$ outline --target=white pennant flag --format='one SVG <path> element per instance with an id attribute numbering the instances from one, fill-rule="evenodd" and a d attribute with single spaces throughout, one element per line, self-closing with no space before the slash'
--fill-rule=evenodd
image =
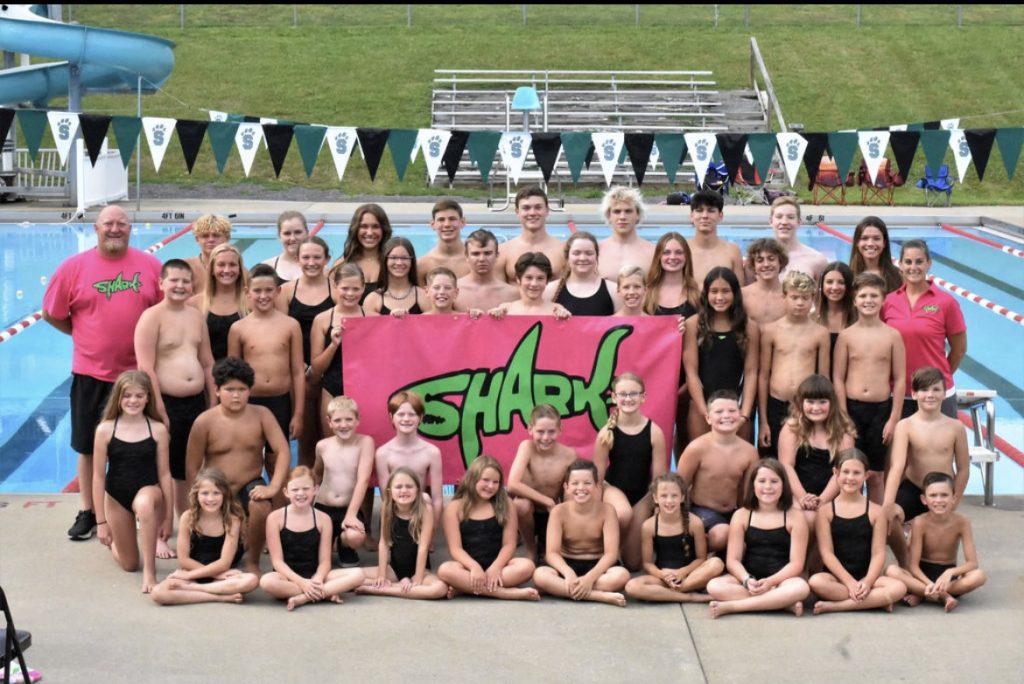
<path id="1" fill-rule="evenodd" d="M 159 172 L 160 167 L 176 124 L 176 119 L 159 117 L 142 117 L 142 124 L 156 171 Z"/>
<path id="2" fill-rule="evenodd" d="M 962 184 L 968 167 L 973 159 L 963 130 L 958 129 L 951 131 L 949 144 L 952 149 L 960 183 Z"/>
<path id="3" fill-rule="evenodd" d="M 715 133 L 685 133 L 684 136 L 689 154 L 694 165 L 699 183 L 703 187 L 703 181 L 707 173 L 708 168 L 712 162 L 715 149 L 717 145 L 717 139 Z"/>
<path id="4" fill-rule="evenodd" d="M 73 142 L 77 133 L 79 125 L 79 114 L 74 112 L 50 111 L 47 115 L 52 134 L 55 141 L 61 165 L 65 164 Z"/>
<path id="5" fill-rule="evenodd" d="M 592 133 L 592 141 L 605 178 L 606 184 L 610 186 L 624 146 L 624 133 L 606 131 Z"/>
<path id="6" fill-rule="evenodd" d="M 419 129 L 411 161 L 415 162 L 416 153 L 417 149 L 422 148 L 430 182 L 433 183 L 441 165 L 443 157 L 451 137 L 450 131 L 431 129 Z"/>
<path id="7" fill-rule="evenodd" d="M 876 181 L 877 175 L 886 152 L 890 136 L 889 131 L 859 131 L 858 138 L 860 150 L 872 180 L 873 185 Z"/>
<path id="8" fill-rule="evenodd" d="M 262 124 L 250 122 L 240 124 L 236 132 L 235 139 L 235 143 L 240 155 L 245 175 L 248 176 L 255 158 L 256 153 L 263 138 L 263 133 Z"/>
<path id="9" fill-rule="evenodd" d="M 787 178 L 791 187 L 795 185 L 797 175 L 808 144 L 805 138 L 796 133 L 788 132 L 777 134 L 777 140 L 778 146 L 781 151 L 782 158 Z"/>
<path id="10" fill-rule="evenodd" d="M 960 118 L 953 118 L 951 119 L 940 120 L 940 127 L 944 130 L 948 130 L 952 132 L 958 130 L 960 127 Z"/>
<path id="11" fill-rule="evenodd" d="M 228 113 L 214 110 L 210 110 L 208 111 L 210 122 L 226 122 L 228 119 Z"/>
<path id="12" fill-rule="evenodd" d="M 357 146 L 357 138 L 356 127 L 327 127 L 324 143 L 329 147 L 335 166 L 339 181 L 343 178 L 353 148 Z"/>
<path id="13" fill-rule="evenodd" d="M 524 132 L 507 132 L 502 134 L 498 148 L 504 164 L 514 184 L 518 184 L 518 180 L 523 168 L 532 139 L 531 134 Z"/>

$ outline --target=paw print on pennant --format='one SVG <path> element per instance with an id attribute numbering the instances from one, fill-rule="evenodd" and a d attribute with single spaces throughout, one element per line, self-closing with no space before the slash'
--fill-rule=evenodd
<path id="1" fill-rule="evenodd" d="M 166 126 L 163 124 L 158 124 L 153 129 L 153 142 L 155 146 L 160 147 L 166 143 Z"/>
<path id="2" fill-rule="evenodd" d="M 242 148 L 245 150 L 249 150 L 253 149 L 255 142 L 255 131 L 253 127 L 248 127 L 243 130 L 241 137 L 242 143 Z"/>
<path id="3" fill-rule="evenodd" d="M 877 159 L 881 154 L 880 145 L 880 141 L 878 137 L 871 137 L 867 143 L 868 152 L 869 156 L 873 159 Z"/>
<path id="4" fill-rule="evenodd" d="M 349 136 L 348 132 L 341 132 L 335 136 L 334 142 L 335 152 L 343 155 L 348 153 L 349 149 Z"/>
<path id="5" fill-rule="evenodd" d="M 791 140 L 787 145 L 786 153 L 788 161 L 799 161 L 799 154 L 800 144 L 798 140 Z"/>
<path id="6" fill-rule="evenodd" d="M 442 141 L 441 137 L 435 135 L 428 139 L 428 153 L 430 157 L 438 157 L 441 153 L 441 145 Z"/>
<path id="7" fill-rule="evenodd" d="M 602 146 L 603 159 L 606 161 L 613 161 L 615 158 L 615 144 L 613 140 L 607 140 Z"/>
<path id="8" fill-rule="evenodd" d="M 696 143 L 694 152 L 697 160 L 700 161 L 705 161 L 708 157 L 708 143 L 706 139 L 701 139 Z"/>
<path id="9" fill-rule="evenodd" d="M 523 138 L 520 136 L 516 136 L 510 139 L 510 152 L 513 158 L 517 159 L 523 156 Z"/>
<path id="10" fill-rule="evenodd" d="M 57 126 L 58 130 L 58 136 L 60 140 L 68 140 L 70 137 L 70 130 L 71 124 L 70 120 L 65 118 L 59 121 Z"/>

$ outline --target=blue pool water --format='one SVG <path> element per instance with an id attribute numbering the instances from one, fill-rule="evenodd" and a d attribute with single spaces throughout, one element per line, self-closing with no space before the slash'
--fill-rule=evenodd
<path id="1" fill-rule="evenodd" d="M 42 322 L 0 344 L 0 492 L 60 492 L 76 475 L 76 457 L 69 447 L 68 389 L 70 384 L 71 339 Z M 1019 450 L 1024 447 L 1024 327 L 964 299 L 958 299 L 968 326 L 969 352 L 954 380 L 960 389 L 985 388 L 998 390 L 997 434 Z M 48 277 L 65 257 L 96 245 L 92 225 L 19 225 L 0 225 L 0 323 L 4 329 L 40 308 Z M 935 227 L 890 228 L 894 244 L 913 238 L 925 238 L 932 252 L 934 274 L 1018 313 L 1024 313 L 1024 269 L 1020 259 Z M 234 226 L 233 241 L 239 246 L 248 267 L 281 251 L 272 226 Z M 804 228 L 800 238 L 832 259 L 848 260 L 849 244 L 817 228 Z M 1024 494 L 1024 470 L 1005 457 L 996 465 L 996 494 Z M 142 249 L 172 235 L 181 225 L 144 225 L 136 226 L 131 244 Z M 395 232 L 411 239 L 419 255 L 430 248 L 435 237 L 428 226 L 395 226 Z M 199 252 L 194 240 L 187 234 L 156 253 L 161 260 L 189 257 Z M 720 236 L 745 246 L 766 233 L 764 228 L 720 227 Z M 348 226 L 327 225 L 319 233 L 331 246 L 332 258 L 341 252 Z M 640 234 L 653 241 L 669 228 L 690 236 L 692 228 L 688 225 L 645 227 Z M 519 228 L 486 226 L 499 234 L 499 240 L 512 236 Z M 968 493 L 981 494 L 981 478 L 973 470 Z M 609 230 L 603 226 L 579 225 L 603 238 Z M 568 229 L 555 227 L 551 231 L 564 239 Z M 852 227 L 835 227 L 849 237 Z M 465 234 L 481 226 L 468 226 Z"/>

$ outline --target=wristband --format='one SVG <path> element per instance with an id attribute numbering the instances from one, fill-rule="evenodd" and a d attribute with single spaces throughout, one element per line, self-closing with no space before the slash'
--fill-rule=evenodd
<path id="1" fill-rule="evenodd" d="M 742 584 L 743 588 L 749 590 L 749 582 L 753 579 L 754 579 L 752 575 L 748 575 L 743 581 Z"/>

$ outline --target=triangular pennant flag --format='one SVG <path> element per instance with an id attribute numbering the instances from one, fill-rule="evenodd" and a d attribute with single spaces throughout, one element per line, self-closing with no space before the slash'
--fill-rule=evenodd
<path id="1" fill-rule="evenodd" d="M 142 124 L 157 173 L 167 150 L 177 121 L 171 118 L 155 117 L 143 117 Z"/>
<path id="2" fill-rule="evenodd" d="M 136 147 L 142 127 L 141 119 L 129 116 L 113 116 L 111 125 L 124 168 L 127 168 Z"/>
<path id="3" fill-rule="evenodd" d="M 682 159 L 685 155 L 685 143 L 683 135 L 678 133 L 656 133 L 655 138 L 655 143 L 659 151 L 659 156 L 669 182 L 673 185 L 676 181 L 676 174 Z"/>
<path id="4" fill-rule="evenodd" d="M 997 132 L 996 139 L 1003 161 L 1007 174 L 1008 180 L 1012 180 L 1014 175 L 1024 141 L 1024 128 L 1000 128 Z"/>
<path id="5" fill-rule="evenodd" d="M 878 173 L 885 155 L 890 135 L 889 131 L 863 131 L 859 134 L 859 145 L 863 159 L 870 175 L 872 184 L 876 183 Z M 840 168 L 840 178 L 846 178 L 846 171 Z"/>
<path id="6" fill-rule="evenodd" d="M 15 110 L 6 108 L 0 108 L 0 141 L 5 141 L 9 133 L 11 125 L 15 116 Z"/>
<path id="7" fill-rule="evenodd" d="M 357 138 L 370 175 L 371 181 L 374 181 L 386 146 L 388 141 L 389 129 L 365 128 L 357 128 Z M 408 159 L 408 150 L 404 154 Z"/>
<path id="8" fill-rule="evenodd" d="M 391 129 L 387 141 L 387 146 L 390 148 L 398 179 L 401 182 L 404 178 L 405 173 L 412 157 L 412 153 L 419 133 L 418 129 Z"/>
<path id="9" fill-rule="evenodd" d="M 972 161 L 971 152 L 964 134 L 963 130 L 955 130 L 950 132 L 950 139 L 949 144 L 954 154 L 954 159 L 958 174 L 959 181 L 962 185 L 967 169 Z"/>
<path id="10" fill-rule="evenodd" d="M 208 111 L 209 118 L 211 122 L 225 122 L 229 120 L 229 114 L 226 112 L 217 111 L 213 110 Z"/>
<path id="11" fill-rule="evenodd" d="M 828 137 L 826 133 L 802 133 L 807 142 L 807 148 L 804 154 L 803 162 L 808 175 L 809 184 L 809 188 L 813 186 L 822 160 L 822 157 L 827 147 Z"/>
<path id="12" fill-rule="evenodd" d="M 535 160 L 542 172 L 545 183 L 549 183 L 561 149 L 560 134 L 552 132 L 540 132 L 532 134 L 532 147 Z"/>
<path id="13" fill-rule="evenodd" d="M 624 145 L 637 180 L 638 185 L 642 185 L 652 153 L 655 142 L 654 134 L 648 133 L 626 133 L 624 137 Z"/>
<path id="14" fill-rule="evenodd" d="M 343 178 L 349 159 L 353 150 L 357 145 L 358 131 L 352 127 L 326 127 L 325 132 L 325 142 L 332 155 L 339 181 Z"/>
<path id="15" fill-rule="evenodd" d="M 37 156 L 44 132 L 47 126 L 47 117 L 45 112 L 37 110 L 17 110 L 17 119 L 22 129 L 22 133 L 31 158 L 34 163 L 37 159 Z"/>
<path id="16" fill-rule="evenodd" d="M 808 145 L 806 140 L 800 134 L 789 132 L 776 134 L 777 140 L 787 178 L 791 188 L 795 185 L 800 163 L 804 156 Z"/>
<path id="17" fill-rule="evenodd" d="M 696 175 L 699 184 L 703 187 L 703 180 L 707 173 L 707 169 L 713 161 L 713 157 L 717 147 L 717 139 L 714 133 L 685 133 L 684 136 L 689 153 L 695 167 Z"/>
<path id="18" fill-rule="evenodd" d="M 528 152 L 531 146 L 532 138 L 531 134 L 527 132 L 504 132 L 501 137 L 498 149 L 508 173 L 512 180 L 513 184 L 517 184 L 527 157 Z"/>
<path id="19" fill-rule="evenodd" d="M 871 131 L 865 131 L 860 133 L 836 132 L 828 134 L 828 151 L 835 161 L 839 178 L 846 178 L 852 164 L 858 144 L 858 136 L 866 135 L 875 136 L 879 134 Z"/>
<path id="20" fill-rule="evenodd" d="M 276 177 L 279 177 L 294 134 L 294 124 L 264 123 L 263 128 L 264 137 Z"/>
<path id="21" fill-rule="evenodd" d="M 178 120 L 176 129 L 188 172 L 190 175 L 192 170 L 209 123 L 207 121 L 191 120 Z"/>
<path id="22" fill-rule="evenodd" d="M 420 129 L 417 134 L 416 145 L 413 152 L 415 158 L 416 148 L 422 149 L 427 170 L 429 182 L 432 184 L 441 166 L 448 143 L 452 135 L 448 130 L 432 129 Z"/>
<path id="23" fill-rule="evenodd" d="M 592 133 L 591 137 L 607 186 L 611 184 L 624 143 L 624 134 L 620 132 L 605 131 Z"/>
<path id="24" fill-rule="evenodd" d="M 68 155 L 78 131 L 78 113 L 74 112 L 50 111 L 47 116 L 52 135 L 55 141 L 59 159 L 62 166 L 66 164 Z"/>
<path id="25" fill-rule="evenodd" d="M 960 130 L 960 118 L 953 118 L 951 119 L 940 120 L 940 128 L 951 131 Z"/>
<path id="26" fill-rule="evenodd" d="M 890 133 L 890 142 L 898 169 L 901 176 L 905 179 L 909 178 L 913 162 L 918 146 L 920 138 L 920 131 L 894 131 Z"/>
<path id="27" fill-rule="evenodd" d="M 993 145 L 995 141 L 996 131 L 993 127 L 985 129 L 969 129 L 964 131 L 965 138 L 971 154 L 979 179 L 983 180 Z"/>
<path id="28" fill-rule="evenodd" d="M 775 153 L 777 142 L 776 135 L 769 133 L 748 133 L 747 146 L 751 154 L 752 162 L 763 185 L 768 177 L 772 162 Z"/>
<path id="29" fill-rule="evenodd" d="M 263 129 L 261 124 L 257 122 L 247 122 L 239 125 L 235 135 L 235 145 L 239 152 L 245 175 L 248 176 L 250 172 L 257 152 L 263 137 Z"/>
<path id="30" fill-rule="evenodd" d="M 501 133 L 492 131 L 474 131 L 469 134 L 468 147 L 471 161 L 476 163 L 483 181 L 487 182 L 492 167 L 501 141 Z"/>
<path id="31" fill-rule="evenodd" d="M 748 135 L 740 133 L 721 133 L 716 135 L 717 143 L 722 157 L 722 161 L 725 163 L 730 180 L 735 180 L 740 168 L 747 142 Z"/>
<path id="32" fill-rule="evenodd" d="M 573 183 L 578 183 L 586 158 L 591 146 L 591 134 L 582 132 L 563 132 L 561 136 L 561 144 Z"/>
<path id="33" fill-rule="evenodd" d="M 311 177 L 314 168 L 323 145 L 327 129 L 323 126 L 313 125 L 295 125 L 294 130 L 294 135 L 303 163 L 307 178 Z"/>
<path id="34" fill-rule="evenodd" d="M 943 163 L 949 143 L 950 136 L 950 132 L 946 130 L 932 129 L 926 129 L 921 131 L 920 141 L 924 152 L 927 166 L 931 169 L 934 175 L 937 175 L 940 167 Z"/>
<path id="35" fill-rule="evenodd" d="M 456 130 L 449 132 L 450 136 L 443 155 L 442 161 L 449 179 L 449 183 L 453 183 L 458 170 L 470 136 L 469 132 Z"/>
<path id="36" fill-rule="evenodd" d="M 217 166 L 219 174 L 223 172 L 231 150 L 234 146 L 236 133 L 239 126 L 239 122 L 229 121 L 211 121 L 207 129 L 207 135 Z"/>
<path id="37" fill-rule="evenodd" d="M 98 158 L 111 123 L 111 117 L 103 115 L 80 114 L 79 119 L 80 130 L 93 168 Z"/>

